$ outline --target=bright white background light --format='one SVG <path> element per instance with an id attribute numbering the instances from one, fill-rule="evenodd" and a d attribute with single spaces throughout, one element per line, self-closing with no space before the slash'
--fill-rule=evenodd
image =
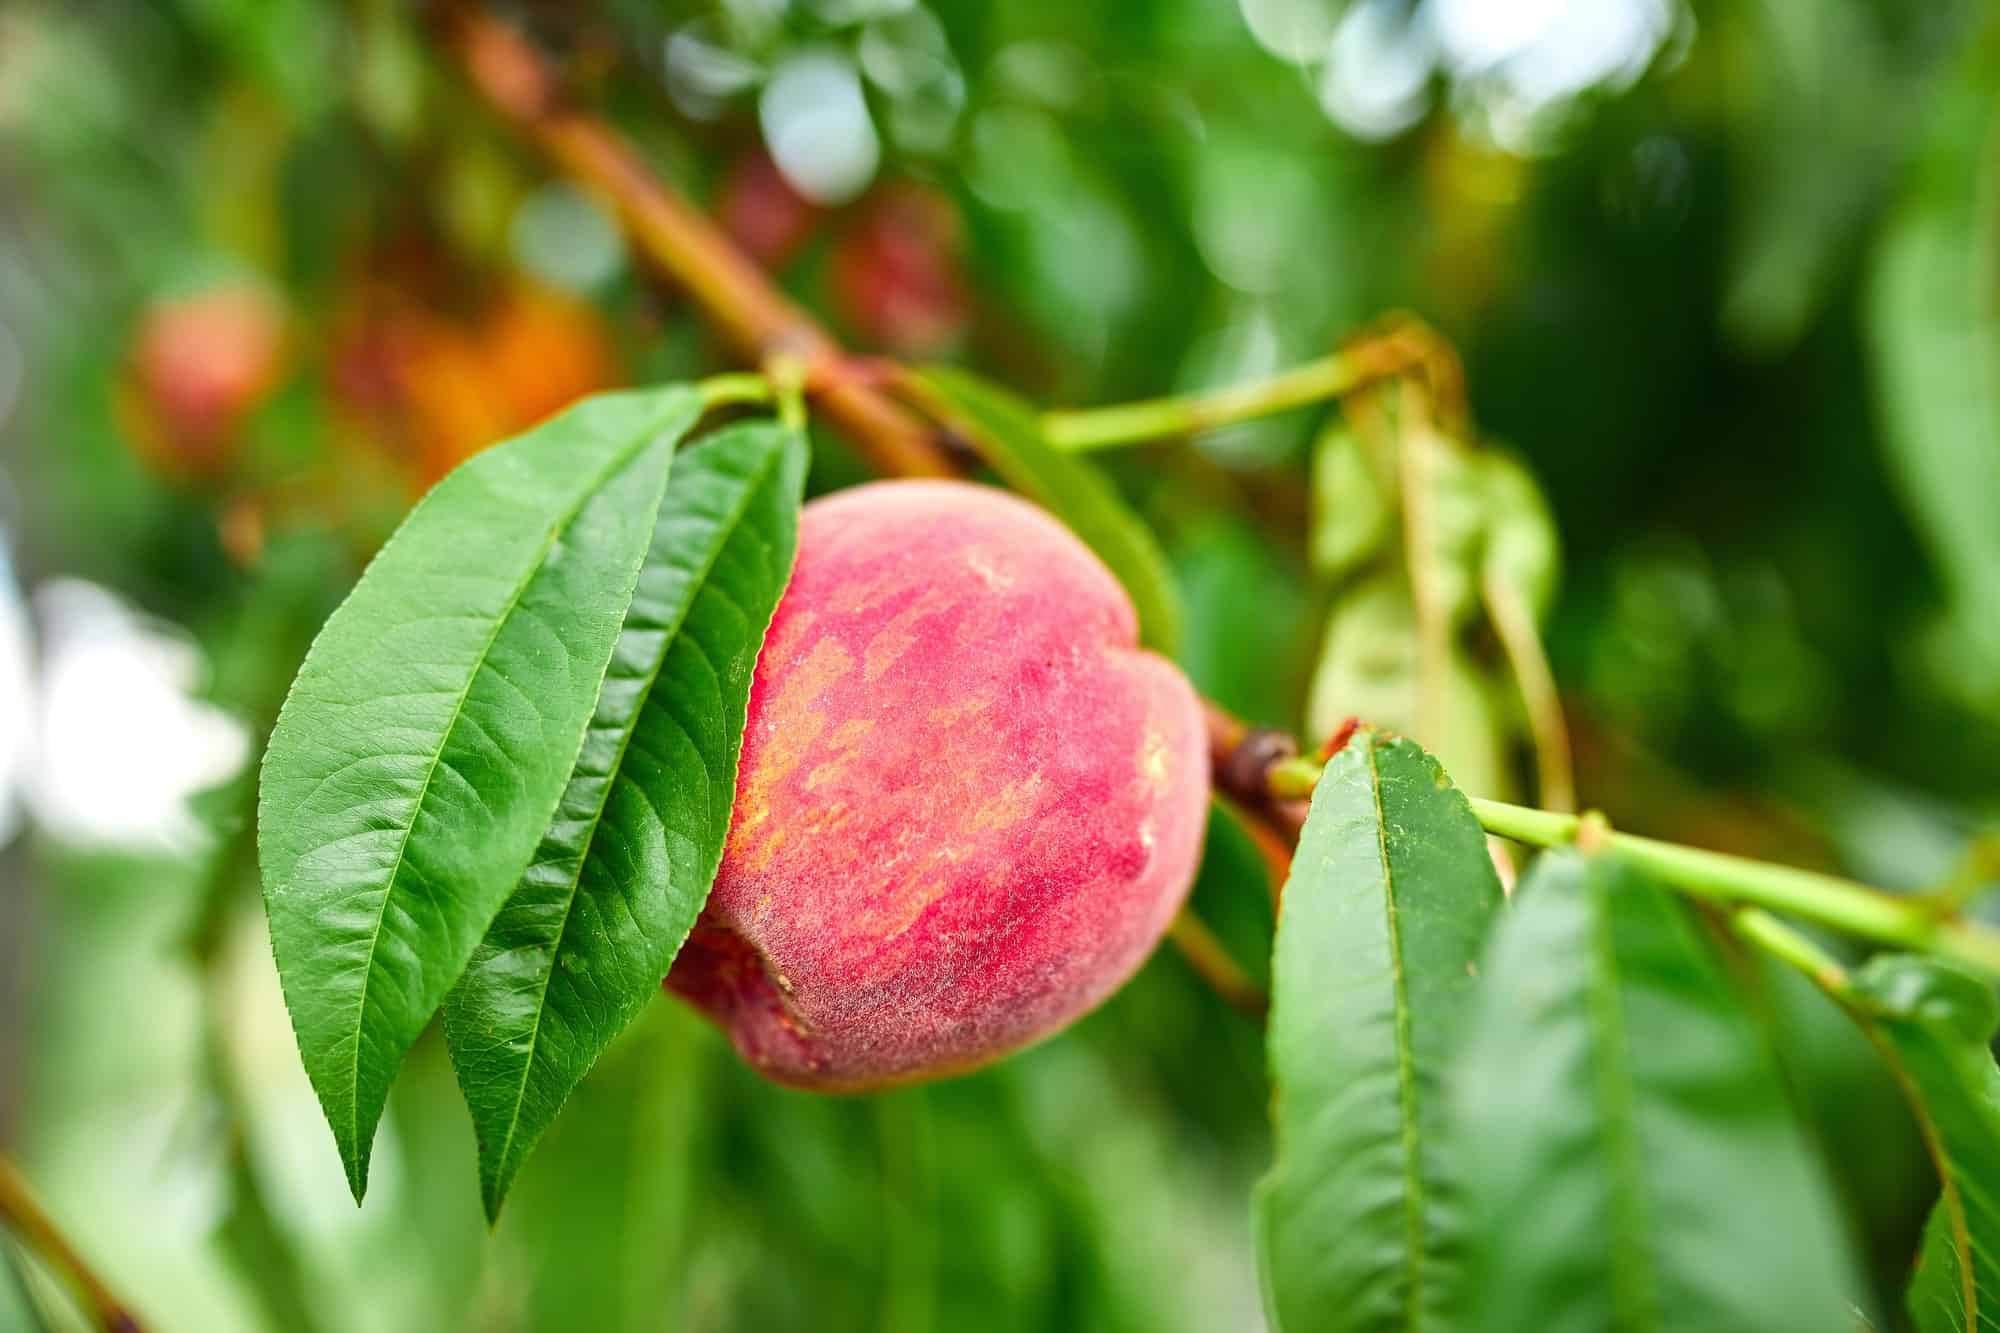
<path id="1" fill-rule="evenodd" d="M 1419 120 L 1428 106 L 1430 81 L 1442 76 L 1504 148 L 1533 149 L 1540 128 L 1575 98 L 1596 88 L 1620 89 L 1642 74 L 1681 23 L 1691 21 L 1675 0 L 1424 0 L 1413 9 L 1392 0 L 1355 0 L 1334 23 L 1326 0 L 1238 0 L 1244 22 L 1259 44 L 1284 60 L 1318 72 L 1320 99 L 1330 118 L 1361 139 L 1387 138 Z"/>
<path id="2" fill-rule="evenodd" d="M 800 193 L 818 202 L 835 205 L 853 198 L 871 182 L 879 161 L 879 144 L 855 67 L 845 55 L 828 47 L 792 55 L 774 73 L 759 98 L 759 117 L 765 141 L 778 168 Z"/>
<path id="3" fill-rule="evenodd" d="M 185 851 L 201 847 L 207 835 L 187 804 L 191 796 L 235 776 L 249 759 L 250 737 L 238 720 L 192 696 L 201 681 L 198 649 L 179 632 L 140 616 L 109 591 L 84 580 L 58 578 L 39 587 L 33 599 L 43 643 L 37 723 L 24 785 L 29 808 L 39 824 L 66 841 L 150 850 Z"/>

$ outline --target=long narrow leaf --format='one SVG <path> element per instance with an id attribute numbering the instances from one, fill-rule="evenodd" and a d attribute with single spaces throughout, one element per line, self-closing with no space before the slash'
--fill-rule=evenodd
<path id="1" fill-rule="evenodd" d="M 1887 463 L 1946 584 L 1960 638 L 1981 651 L 1979 664 L 1963 663 L 1947 682 L 1994 703 L 1992 665 L 2000 662 L 2000 526 L 1994 519 L 1995 496 L 2000 494 L 2000 305 L 1995 299 L 1996 265 L 2000 265 L 2000 125 L 1992 111 L 2000 90 L 2000 23 L 1988 17 L 1965 47 L 1959 65 L 1927 104 L 1928 127 L 1903 200 L 1878 242 L 1869 289 L 1868 324 Z"/>
<path id="2" fill-rule="evenodd" d="M 1489 1333 L 1563 1333 L 1622 1328 L 1694 1333 L 1817 1333 L 1861 1327 L 1860 1284 L 1831 1190 L 1804 1139 L 1760 1031 L 1685 909 L 1646 876 L 1612 858 L 1564 851 L 1545 854 L 1521 888 L 1487 952 L 1453 1096 L 1468 1219 L 1468 1279 L 1461 1297 L 1464 1328 Z"/>
<path id="3" fill-rule="evenodd" d="M 685 451 L 678 461 L 583 751 L 540 849 L 446 1004 L 447 1035 L 480 1145 L 482 1192 L 493 1217 L 524 1158 L 591 1065 L 657 990 L 706 899 L 727 833 L 752 673 L 762 639 L 790 571 L 805 463 L 803 443 L 794 431 L 763 422 L 729 429 Z"/>
<path id="4" fill-rule="evenodd" d="M 1280 1158 L 1258 1191 L 1257 1214 L 1267 1307 L 1275 1327 L 1316 1333 L 1433 1328 L 1443 1316 L 1460 1265 L 1457 1203 L 1446 1136 L 1445 1075 L 1474 980 L 1473 965 L 1503 894 L 1484 837 L 1463 795 L 1449 784 L 1436 762 L 1409 740 L 1387 743 L 1364 731 L 1330 762 L 1318 785 L 1284 894 L 1277 938 L 1269 1042 Z"/>
<path id="5" fill-rule="evenodd" d="M 1908 1295 L 1908 1307 L 1920 1333 L 1961 1333 L 2000 1329 L 2000 1074 L 1989 1045 L 2000 1019 L 1993 992 L 1985 982 L 1937 960 L 1890 955 L 1872 961 L 1854 978 L 1853 989 L 1862 1017 L 1913 1102 L 1936 1158 L 1942 1189 L 1926 1228 L 1921 1258 Z"/>
<path id="6" fill-rule="evenodd" d="M 276 724 L 260 777 L 259 848 L 273 947 L 303 1061 L 333 1131 L 354 1197 L 364 1194 L 370 1145 L 395 1068 L 447 993 L 533 855 L 577 756 L 654 527 L 676 442 L 702 411 L 697 390 L 672 388 L 591 399 L 525 435 L 477 455 L 432 490 L 383 549 L 311 647 Z"/>

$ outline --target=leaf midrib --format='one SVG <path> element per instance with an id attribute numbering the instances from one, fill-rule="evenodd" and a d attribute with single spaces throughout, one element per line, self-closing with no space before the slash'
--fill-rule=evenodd
<path id="1" fill-rule="evenodd" d="M 1856 1008 L 1850 1008 L 1865 1036 L 1885 1064 L 1918 1125 L 1920 1134 L 1940 1181 L 1940 1204 L 1944 1209 L 1953 1242 L 1960 1256 L 1960 1294 L 1965 1307 L 1965 1329 L 1976 1330 L 1979 1326 L 1979 1298 L 1975 1252 L 1968 1217 L 1956 1170 L 1956 1159 L 1947 1150 L 1942 1131 L 1930 1109 L 1929 1104 L 1899 1045 L 1880 1029 L 1879 1022 Z"/>
<path id="2" fill-rule="evenodd" d="M 555 936 L 552 957 L 559 956 L 580 888 L 581 874 L 602 823 L 603 814 L 636 730 L 674 643 L 722 552 L 783 452 L 782 446 L 768 454 L 740 495 L 740 501 L 731 507 L 727 522 L 717 526 L 719 538 L 707 553 L 691 586 L 692 592 L 670 624 L 663 627 L 662 649 L 649 672 L 620 740 L 572 872 L 569 876 L 563 914 Z M 545 969 L 517 1090 L 509 1112 L 509 1124 L 494 1159 L 496 1184 L 503 1178 L 538 1047 L 541 1020 L 548 1010 L 548 996 L 556 969 L 553 965 Z"/>
<path id="3" fill-rule="evenodd" d="M 1375 812 L 1394 996 L 1398 1086 L 1402 1117 L 1403 1165 L 1408 1288 L 1406 1310 L 1409 1329 L 1422 1327 L 1424 1254 L 1423 1227 L 1426 1193 L 1421 1167 L 1411 1016 L 1399 921 L 1396 880 L 1388 848 L 1387 821 L 1382 802 L 1378 747 L 1370 740 L 1368 747 L 1370 790 Z"/>
<path id="4" fill-rule="evenodd" d="M 358 1087 L 360 1053 L 369 992 L 376 969 L 376 957 L 389 902 L 394 895 L 416 823 L 420 818 L 429 790 L 475 683 L 484 671 L 493 646 L 530 585 L 546 565 L 549 553 L 608 479 L 633 458 L 658 432 L 658 417 L 615 454 L 580 492 L 574 504 L 548 529 L 533 560 L 511 592 L 488 633 L 461 688 L 429 762 L 406 826 L 401 832 L 396 857 L 388 873 L 369 942 L 355 1014 L 353 1055 L 350 1063 L 349 1138 L 353 1155 L 350 1167 L 350 1184 L 358 1193 L 361 1186 L 361 1158 Z"/>

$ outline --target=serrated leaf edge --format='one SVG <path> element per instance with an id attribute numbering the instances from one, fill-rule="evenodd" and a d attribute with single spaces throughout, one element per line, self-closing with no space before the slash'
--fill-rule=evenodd
<path id="1" fill-rule="evenodd" d="M 442 730 L 437 752 L 433 755 L 399 846 L 371 939 L 359 998 L 349 1088 L 349 1134 L 343 1142 L 337 1126 L 330 1124 L 341 1152 L 344 1175 L 357 1206 L 365 1196 L 372 1146 L 360 1144 L 358 1083 L 360 1050 L 359 1024 L 366 1012 L 366 1000 L 375 970 L 374 961 L 396 874 L 401 867 L 415 823 L 443 753 L 486 657 L 529 585 L 546 564 L 548 552 L 608 480 L 640 454 L 649 443 L 662 444 L 662 426 L 684 410 L 686 405 L 672 400 L 635 433 L 629 447 L 613 455 L 558 524 L 552 524 L 536 560 L 509 597 L 505 610 L 498 616 L 454 707 L 450 721 Z M 371 565 L 397 545 L 436 493 L 435 488 L 421 497 L 377 551 Z M 302 662 L 310 662 L 328 630 L 362 588 L 365 570 L 313 637 Z M 273 753 L 268 744 L 258 764 L 259 820 L 262 816 L 262 795 Z M 281 723 L 297 695 L 303 665 L 287 688 L 277 716 Z M 677 444 L 683 431 L 676 430 L 663 441 L 670 450 Z M 497 449 L 524 435 L 494 444 Z M 271 941 L 276 966 L 276 938 Z"/>
<path id="2" fill-rule="evenodd" d="M 781 466 L 796 437 L 790 434 L 768 456 L 733 508 L 727 524 L 717 527 L 722 536 L 706 554 L 695 589 L 670 627 L 663 627 L 663 649 L 649 672 L 641 697 L 621 738 L 616 760 L 611 767 L 574 873 L 569 876 L 568 891 L 561 924 L 554 938 L 558 949 L 571 921 L 585 861 L 601 826 L 603 812 L 618 781 L 630 742 L 648 705 L 672 647 L 717 560 L 755 498 L 775 470 Z M 555 975 L 553 967 L 544 975 L 535 1020 L 505 1135 L 494 1156 L 494 1176 L 491 1190 L 481 1189 L 489 1223 L 495 1220 L 520 1166 L 534 1146 L 532 1140 L 510 1170 L 509 1157 L 532 1072 L 550 985 Z M 690 933 L 685 930 L 675 946 L 676 955 Z M 602 1051 L 590 1061 L 594 1066 Z M 760 653 L 764 635 L 759 636 Z"/>

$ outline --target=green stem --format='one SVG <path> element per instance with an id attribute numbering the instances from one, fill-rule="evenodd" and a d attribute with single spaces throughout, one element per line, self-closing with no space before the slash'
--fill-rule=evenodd
<path id="1" fill-rule="evenodd" d="M 728 405 L 759 405 L 772 403 L 774 396 L 773 384 L 766 375 L 753 372 L 733 372 L 712 376 L 698 384 L 705 406 L 710 409 Z"/>
<path id="2" fill-rule="evenodd" d="M 1849 997 L 1847 972 L 1844 966 L 1809 937 L 1759 907 L 1738 908 L 1731 916 L 1730 923 L 1739 936 L 1771 956 L 1797 969 L 1836 1000 L 1846 1003 Z"/>
<path id="3" fill-rule="evenodd" d="M 767 381 L 774 398 L 781 423 L 792 430 L 802 430 L 806 423 L 804 388 L 806 377 L 805 363 L 794 355 L 779 353 L 766 359 L 763 378 Z"/>
<path id="4" fill-rule="evenodd" d="M 1394 429 L 1402 518 L 1402 547 L 1418 646 L 1417 738 L 1435 754 L 1451 750 L 1446 692 L 1452 649 L 1452 624 L 1441 594 L 1438 545 L 1433 535 L 1432 480 L 1434 452 L 1445 445 L 1430 427 L 1431 411 L 1426 396 L 1415 385 L 1404 384 L 1394 396 Z"/>
<path id="5" fill-rule="evenodd" d="M 1093 409 L 1052 411 L 1042 414 L 1043 431 L 1050 444 L 1063 449 L 1080 451 L 1120 446 L 1168 437 L 1190 435 L 1225 425 L 1329 400 L 1348 392 L 1381 373 L 1377 361 L 1341 352 L 1289 369 L 1265 380 L 1235 385 L 1204 394 L 1176 395 Z"/>
<path id="6" fill-rule="evenodd" d="M 1532 609 L 1520 589 L 1493 569 L 1482 578 L 1482 593 L 1491 623 L 1510 667 L 1526 713 L 1534 753 L 1540 804 L 1558 811 L 1575 810 L 1574 771 L 1570 740 L 1560 697 Z"/>
<path id="7" fill-rule="evenodd" d="M 1302 799 L 1310 796 L 1323 770 L 1322 764 L 1315 760 L 1301 755 L 1274 762 L 1267 771 L 1266 780 L 1272 795 L 1282 799 Z"/>
<path id="8" fill-rule="evenodd" d="M 1971 922 L 1941 919 L 1920 900 L 1896 897 L 1839 877 L 1613 832 L 1605 839 L 1610 846 L 1669 885 L 1692 895 L 1729 903 L 1748 904 L 1817 921 L 1861 937 L 1951 957 L 1991 974 L 2000 975 L 2000 932 Z M 1572 842 L 1582 821 L 1576 817 L 1472 797 L 1472 811 L 1486 831 L 1535 846 L 1552 847 Z"/>

